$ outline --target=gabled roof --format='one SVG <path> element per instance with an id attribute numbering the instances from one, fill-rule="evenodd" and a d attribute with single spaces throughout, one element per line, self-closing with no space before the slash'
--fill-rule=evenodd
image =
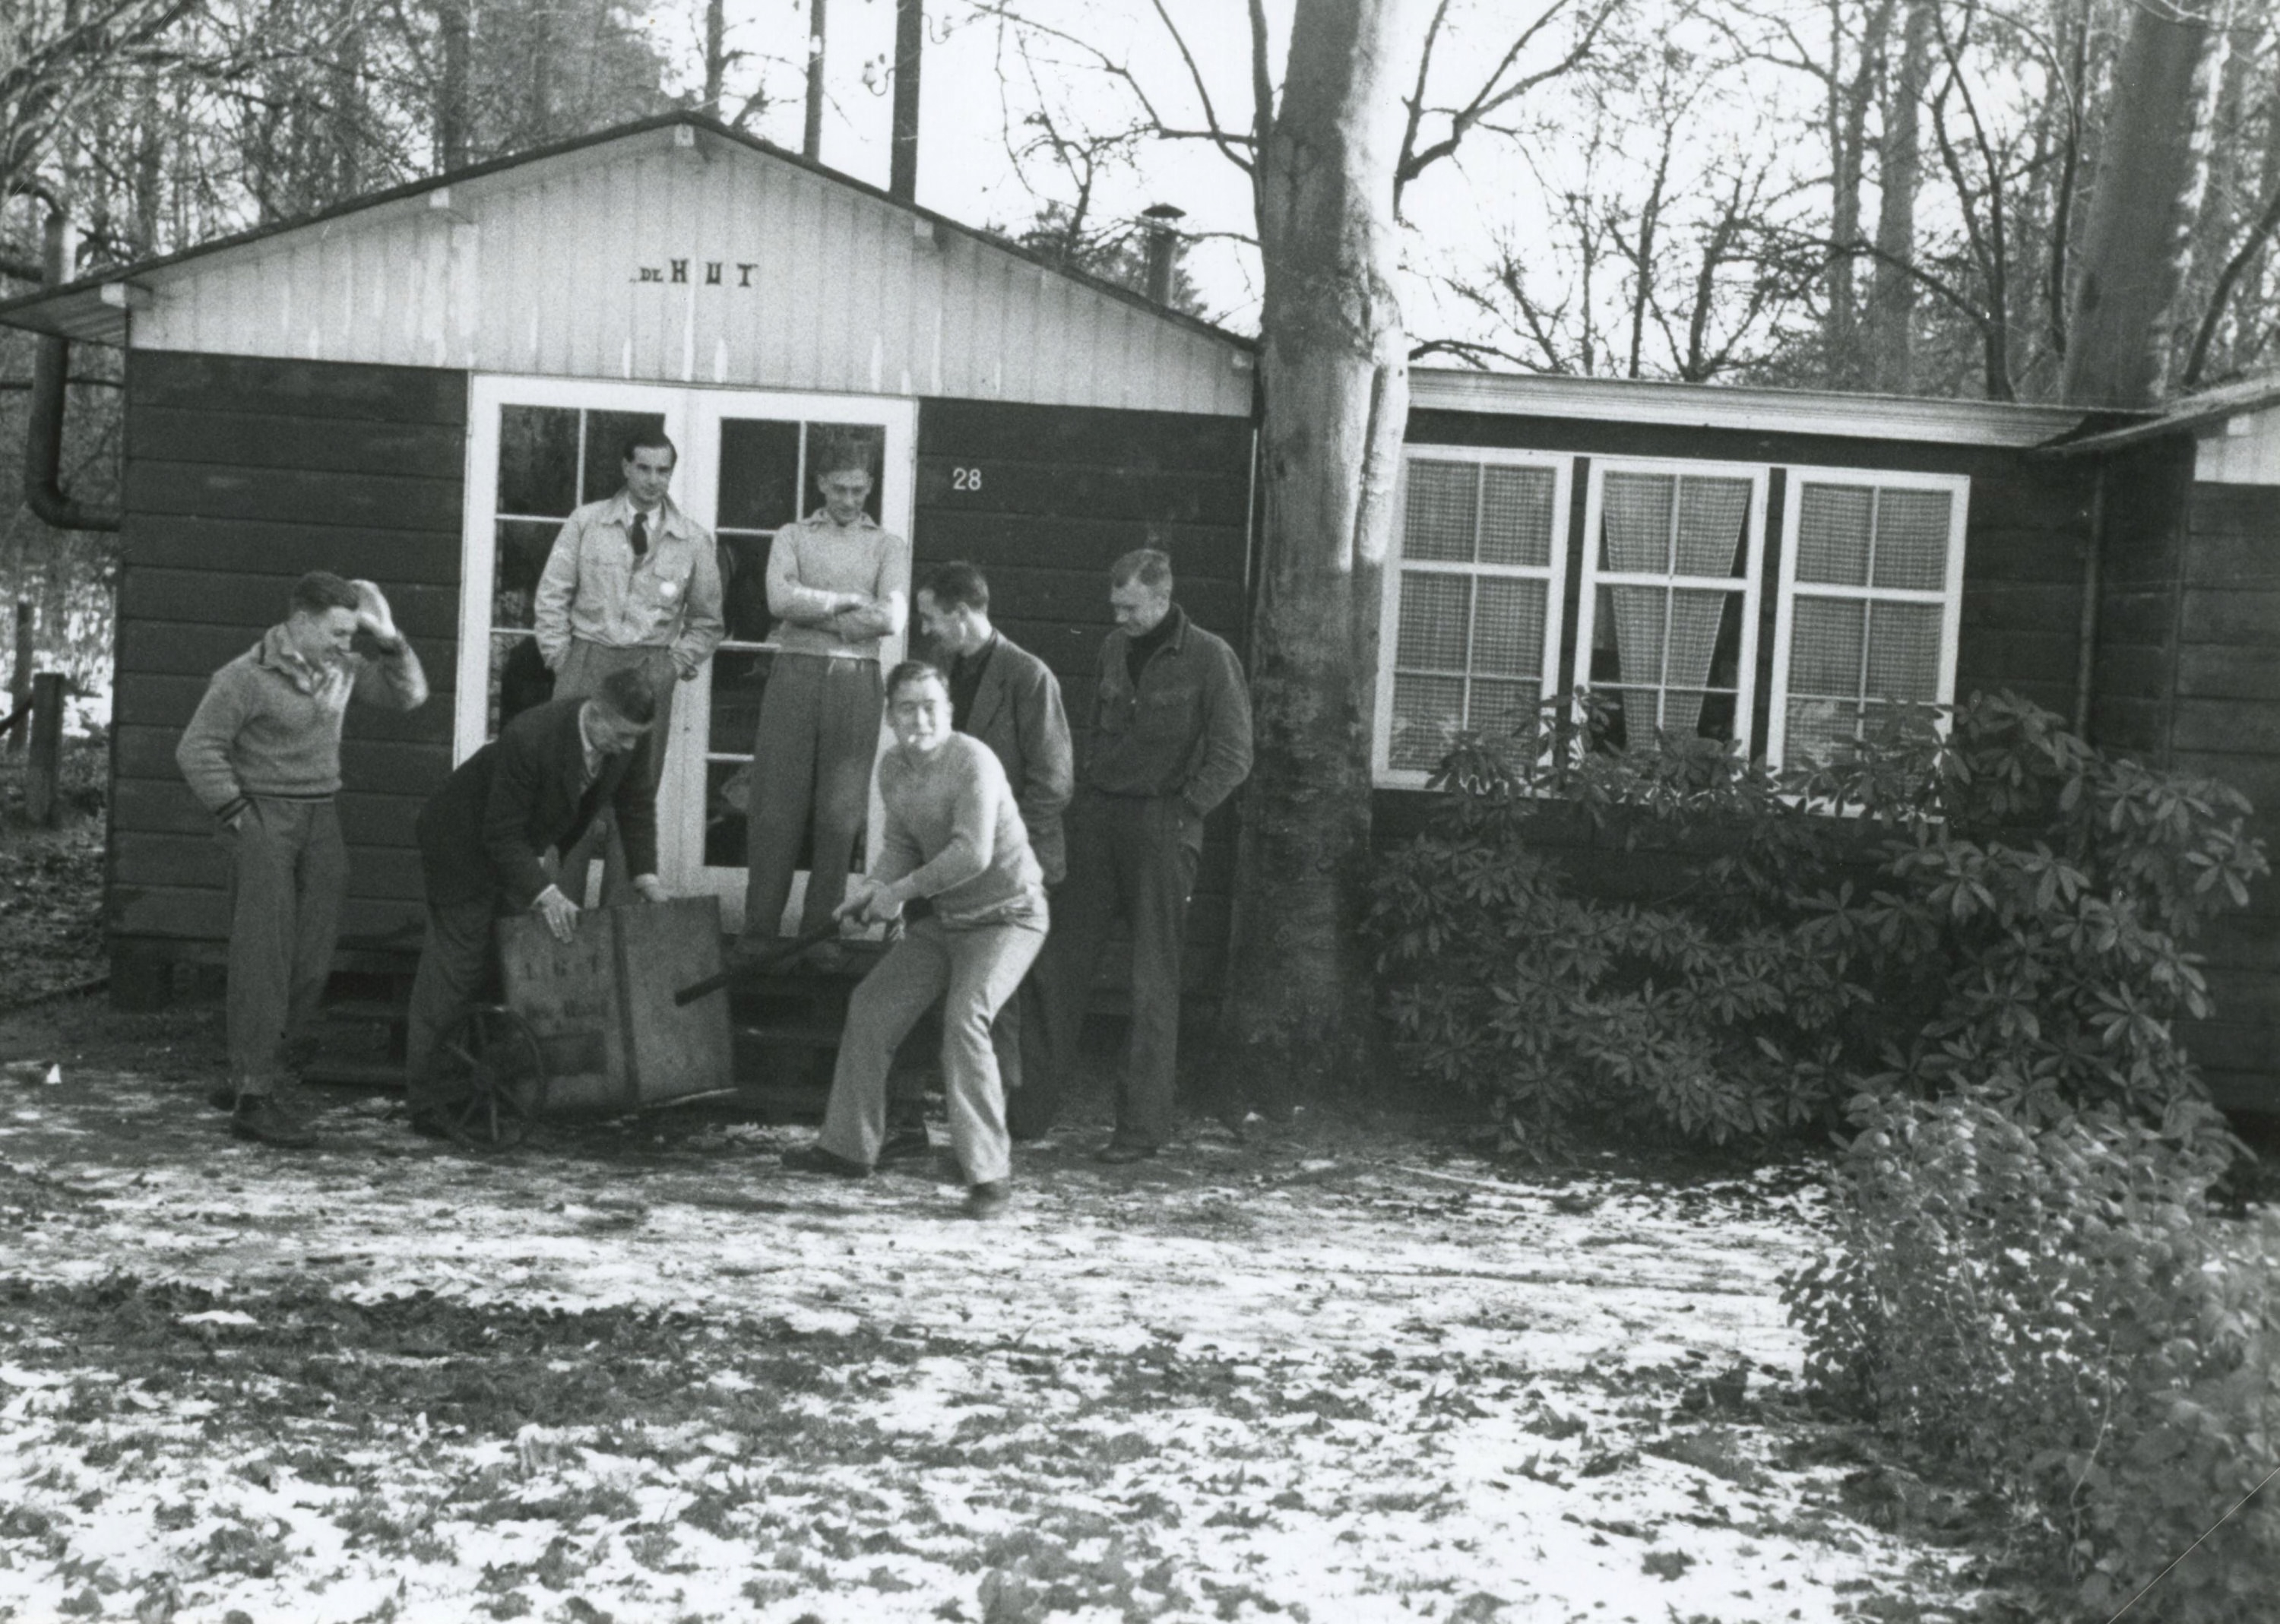
<path id="1" fill-rule="evenodd" d="M 443 207 L 451 189 L 677 127 L 794 165 L 906 213 L 933 230 L 980 242 L 1179 327 L 1246 350 L 1255 350 L 1257 341 L 1153 302 L 1130 289 L 1055 264 L 1049 258 L 998 235 L 950 219 L 698 112 L 674 111 L 373 192 L 303 217 L 274 222 L 126 266 L 106 268 L 68 283 L 0 303 L 0 324 L 113 345 L 124 342 L 127 312 L 148 296 L 141 285 L 157 274 L 355 217 L 422 202 Z"/>

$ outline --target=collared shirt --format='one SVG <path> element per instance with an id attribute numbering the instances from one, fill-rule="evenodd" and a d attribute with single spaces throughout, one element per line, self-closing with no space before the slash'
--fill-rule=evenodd
<path id="1" fill-rule="evenodd" d="M 947 685 L 952 706 L 952 727 L 959 732 L 967 732 L 980 684 L 998 646 L 999 636 L 994 632 L 979 650 L 955 658 L 947 674 Z"/>
<path id="2" fill-rule="evenodd" d="M 535 595 L 534 617 L 538 647 L 549 667 L 558 671 L 573 638 L 608 647 L 668 647 L 681 676 L 688 677 L 708 658 L 725 634 L 718 557 L 712 536 L 667 498 L 648 515 L 649 546 L 637 559 L 629 537 L 635 508 L 626 491 L 611 498 L 580 507 L 566 520 L 549 555 Z"/>
<path id="3" fill-rule="evenodd" d="M 766 571 L 768 607 L 779 621 L 772 635 L 780 649 L 794 652 L 878 658 L 882 641 L 902 631 L 910 589 L 911 554 L 907 541 L 882 528 L 865 513 L 845 527 L 832 521 L 827 508 L 780 528 L 772 542 Z M 828 606 L 833 594 L 855 592 L 874 600 L 873 608 L 833 612 Z"/>

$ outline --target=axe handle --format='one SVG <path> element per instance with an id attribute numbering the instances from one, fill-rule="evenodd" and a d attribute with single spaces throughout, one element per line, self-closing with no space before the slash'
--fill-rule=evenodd
<path id="1" fill-rule="evenodd" d="M 675 1007 L 683 1007 L 729 985 L 737 975 L 794 956 L 839 934 L 839 922 L 835 920 L 813 927 L 793 939 L 776 943 L 736 965 L 679 989 L 674 995 Z"/>

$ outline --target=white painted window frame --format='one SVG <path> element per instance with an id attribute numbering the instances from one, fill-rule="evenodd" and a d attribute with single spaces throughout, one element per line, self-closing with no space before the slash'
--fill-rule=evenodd
<path id="1" fill-rule="evenodd" d="M 1590 458 L 1572 687 L 1588 689 L 1596 620 L 1597 590 L 1602 585 L 1634 585 L 1734 592 L 1738 584 L 1743 598 L 1732 749 L 1746 760 L 1752 750 L 1759 631 L 1763 589 L 1764 546 L 1771 466 L 1695 459 L 1593 456 Z M 1744 573 L 1739 577 L 1663 574 L 1603 570 L 1598 565 L 1606 478 L 1612 472 L 1745 480 L 1752 488 L 1745 525 Z"/>
<path id="2" fill-rule="evenodd" d="M 1470 577 L 1542 580 L 1548 584 L 1540 692 L 1546 698 L 1557 692 L 1564 618 L 1564 587 L 1568 568 L 1574 461 L 1573 455 L 1519 449 L 1410 443 L 1404 446 L 1400 489 L 1381 593 L 1381 616 L 1371 759 L 1373 785 L 1379 788 L 1421 789 L 1428 787 L 1431 775 L 1428 771 L 1391 766 L 1390 758 L 1393 689 L 1403 570 Z M 1543 566 L 1424 561 L 1406 564 L 1403 555 L 1409 465 L 1413 461 L 1470 462 L 1484 466 L 1537 468 L 1551 471 L 1554 479 L 1551 544 L 1548 563 Z M 1476 496 L 1475 535 L 1480 520 Z"/>
<path id="3" fill-rule="evenodd" d="M 1775 771 L 1783 767 L 1795 603 L 1800 592 L 1796 573 L 1804 485 L 1814 483 L 1870 487 L 1879 489 L 1935 489 L 1953 493 L 1945 587 L 1940 590 L 1805 583 L 1804 596 L 1875 602 L 1934 604 L 1941 605 L 1940 658 L 1935 702 L 1944 709 L 1935 725 L 1944 736 L 1950 722 L 1945 710 L 1953 703 L 1964 584 L 1970 478 L 1962 474 L 1784 465 L 1784 504 L 1768 712 L 1768 766 Z"/>

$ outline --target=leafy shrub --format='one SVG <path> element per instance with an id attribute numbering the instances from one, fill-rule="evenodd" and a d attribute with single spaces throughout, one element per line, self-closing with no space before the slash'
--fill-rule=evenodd
<path id="1" fill-rule="evenodd" d="M 1931 1104 L 1891 1094 L 1862 1103 L 1863 1124 L 1839 1168 L 1837 1244 L 1784 1283 L 1784 1297 L 1808 1341 L 1808 1376 L 1877 1420 L 1937 1466 L 1988 1488 L 2012 1510 L 2014 1529 L 2069 1575 L 2090 1617 L 2107 1619 L 2183 1555 L 2130 1615 L 2216 1624 L 2269 1618 L 2271 1581 L 2280 1564 L 2280 1483 L 2234 1511 L 2280 1463 L 2280 1217 L 2235 1226 L 2210 1215 L 2207 1197 L 2225 1160 L 2221 1137 L 2191 1108 L 2167 1131 L 2107 1109 L 2039 1125 L 2020 1120 L 2012 1100 L 1969 1090 Z"/>
<path id="2" fill-rule="evenodd" d="M 1370 922 L 1386 1004 L 1405 1060 L 1418 1075 L 1460 1087 L 1491 1104 L 1510 1144 L 1545 1151 L 1585 1127 L 1726 1143 L 1830 1120 L 1836 1103 L 1867 1087 L 1932 1092 L 1968 1075 L 2041 1120 L 2085 1103 L 2116 1103 L 2153 1117 L 2201 1095 L 2172 1022 L 2208 1012 L 2207 988 L 2185 942 L 2267 869 L 2261 844 L 2245 832 L 2250 806 L 2234 789 L 2103 755 L 2028 701 L 1975 696 L 1939 734 L 1928 713 L 1896 713 L 1872 739 L 1813 769 L 1777 776 L 1708 741 L 1668 737 L 1624 751 L 1576 748 L 1599 724 L 1556 706 L 1509 742 L 1463 741 L 1436 778 L 1444 797 L 1433 830 L 1388 855 L 1377 876 Z M 1563 817 L 1586 821 L 1595 844 L 1583 850 L 1543 837 Z M 1573 871 L 1582 860 L 1600 871 L 1588 886 Z"/>

